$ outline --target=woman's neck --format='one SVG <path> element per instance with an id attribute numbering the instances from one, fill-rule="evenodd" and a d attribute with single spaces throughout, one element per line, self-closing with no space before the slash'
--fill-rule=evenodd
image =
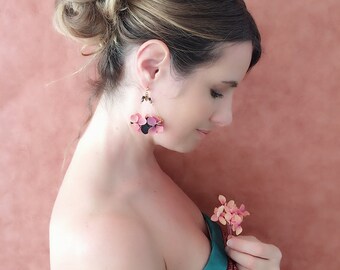
<path id="1" fill-rule="evenodd" d="M 145 135 L 134 130 L 130 124 L 130 115 L 138 111 L 140 106 L 139 97 L 135 103 L 126 98 L 109 106 L 105 105 L 107 101 L 103 96 L 99 102 L 92 118 L 88 126 L 78 144 L 81 152 L 87 152 L 87 156 L 95 162 L 102 162 L 110 169 L 115 171 L 111 173 L 117 173 L 117 169 L 126 174 L 141 174 L 143 171 L 151 169 L 160 169 L 154 155 L 154 143 L 151 136 Z M 133 104 L 129 106 L 126 104 Z"/>

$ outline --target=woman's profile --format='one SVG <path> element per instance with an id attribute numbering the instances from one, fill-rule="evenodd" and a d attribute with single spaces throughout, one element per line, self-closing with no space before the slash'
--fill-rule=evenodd
<path id="1" fill-rule="evenodd" d="M 156 145 L 182 153 L 190 152 L 214 129 L 231 124 L 232 118 L 232 99 L 234 90 L 242 81 L 249 70 L 256 65 L 261 55 L 261 41 L 259 31 L 243 0 L 120 0 L 58 0 L 56 4 L 54 22 L 58 31 L 83 43 L 97 46 L 95 53 L 99 78 L 93 86 L 98 103 L 86 129 L 79 140 L 55 202 L 50 223 L 50 261 L 52 270 L 106 270 L 110 269 L 129 270 L 135 269 L 152 270 L 213 270 L 226 269 L 228 257 L 232 258 L 240 269 L 279 269 L 281 254 L 277 247 L 261 242 L 252 236 L 235 237 L 231 246 L 220 248 L 218 231 L 189 198 L 160 168 L 154 155 Z"/>

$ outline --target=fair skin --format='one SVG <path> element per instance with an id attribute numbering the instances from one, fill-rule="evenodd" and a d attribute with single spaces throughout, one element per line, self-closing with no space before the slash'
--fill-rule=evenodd
<path id="1" fill-rule="evenodd" d="M 135 269 L 137 256 L 139 269 L 184 269 L 189 270 L 202 269 L 208 259 L 210 251 L 207 229 L 199 209 L 188 197 L 160 168 L 153 153 L 156 144 L 179 152 L 188 152 L 196 148 L 210 130 L 231 124 L 232 118 L 232 99 L 234 88 L 231 84 L 222 81 L 235 81 L 239 83 L 243 80 L 250 63 L 252 47 L 250 42 L 224 46 L 220 60 L 210 65 L 196 69 L 191 75 L 184 78 L 176 77 L 171 67 L 170 55 L 167 46 L 159 40 L 150 40 L 132 49 L 127 57 L 123 80 L 112 101 L 104 96 L 100 100 L 92 120 L 78 144 L 55 203 L 51 219 L 50 232 L 51 269 L 99 269 Z M 232 245 L 226 248 L 226 252 L 238 263 L 239 269 L 279 269 L 281 254 L 275 246 L 266 244 L 250 236 L 240 236 L 233 239 Z M 156 135 L 136 133 L 130 126 L 130 115 L 136 113 L 160 115 L 164 121 L 164 132 Z M 147 87 L 150 91 L 153 103 L 139 102 Z"/>

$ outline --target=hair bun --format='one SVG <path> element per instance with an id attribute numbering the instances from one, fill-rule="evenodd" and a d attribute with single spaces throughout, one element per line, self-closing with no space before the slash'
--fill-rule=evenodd
<path id="1" fill-rule="evenodd" d="M 118 0 L 59 0 L 56 5 L 56 8 L 53 23 L 58 32 L 78 41 L 88 44 L 97 44 L 110 38 L 114 34 L 114 30 L 117 24 L 118 14 L 126 5 L 126 1 Z"/>

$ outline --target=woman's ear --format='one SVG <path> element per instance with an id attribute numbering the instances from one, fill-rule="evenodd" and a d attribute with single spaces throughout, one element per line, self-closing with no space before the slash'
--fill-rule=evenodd
<path id="1" fill-rule="evenodd" d="M 139 79 L 144 89 L 145 89 L 163 73 L 169 69 L 170 61 L 170 57 L 169 50 L 166 44 L 162 41 L 153 39 L 154 40 L 149 40 L 142 44 L 139 48 L 137 52 L 137 71 Z"/>

